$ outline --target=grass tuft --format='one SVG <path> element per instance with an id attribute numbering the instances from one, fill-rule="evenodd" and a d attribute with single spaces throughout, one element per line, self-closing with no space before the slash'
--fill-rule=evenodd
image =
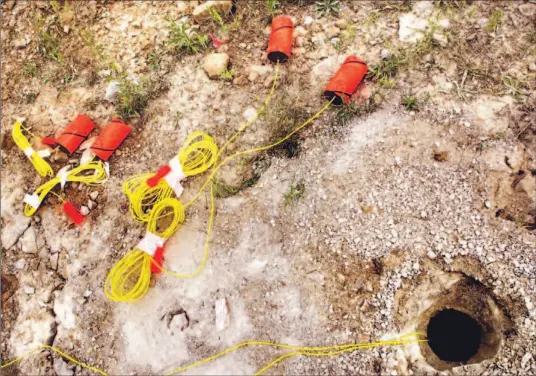
<path id="1" fill-rule="evenodd" d="M 319 0 L 317 1 L 316 2 L 316 10 L 317 14 L 321 17 L 327 17 L 332 14 L 337 16 L 340 12 L 340 0 Z"/>
<path id="2" fill-rule="evenodd" d="M 287 206 L 296 202 L 302 197 L 305 191 L 305 187 L 304 183 L 300 182 L 299 184 L 293 185 L 290 186 L 290 190 L 288 193 L 284 194 L 285 206 Z"/>
<path id="3" fill-rule="evenodd" d="M 501 9 L 495 9 L 488 20 L 485 26 L 484 27 L 485 31 L 489 32 L 493 32 L 495 31 L 502 25 L 504 13 Z"/>
<path id="4" fill-rule="evenodd" d="M 169 38 L 167 44 L 168 49 L 178 54 L 194 54 L 206 50 L 208 47 L 208 36 L 197 33 L 194 29 L 186 30 L 186 26 L 184 22 L 178 22 L 169 18 L 165 18 L 168 22 Z"/>

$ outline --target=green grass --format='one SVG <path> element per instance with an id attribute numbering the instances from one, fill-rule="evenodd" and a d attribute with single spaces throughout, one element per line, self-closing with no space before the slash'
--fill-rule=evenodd
<path id="1" fill-rule="evenodd" d="M 491 15 L 490 16 L 485 26 L 484 25 L 484 30 L 488 32 L 493 32 L 497 30 L 501 25 L 503 21 L 504 12 L 500 9 L 495 9 Z"/>
<path id="2" fill-rule="evenodd" d="M 411 111 L 418 111 L 419 109 L 419 103 L 417 97 L 410 95 L 403 95 L 402 99 L 401 104 L 406 110 Z"/>
<path id="3" fill-rule="evenodd" d="M 234 77 L 236 74 L 236 72 L 232 70 L 228 70 L 227 68 L 221 72 L 220 75 L 220 79 L 224 81 L 232 81 Z"/>
<path id="4" fill-rule="evenodd" d="M 149 84 L 147 80 L 144 80 L 140 83 L 135 83 L 125 78 L 121 78 L 119 86 L 118 99 L 116 106 L 116 113 L 122 120 L 127 121 L 132 118 L 139 117 L 148 104 L 149 96 Z"/>
<path id="5" fill-rule="evenodd" d="M 525 81 L 519 79 L 515 77 L 509 76 L 502 76 L 502 82 L 503 90 L 499 93 L 502 95 L 507 95 L 511 96 L 516 99 L 519 99 L 524 93 L 524 89 Z"/>
<path id="6" fill-rule="evenodd" d="M 31 61 L 27 59 L 23 61 L 22 67 L 22 71 L 25 77 L 35 77 L 37 74 L 37 68 L 36 64 L 32 61 Z"/>
<path id="7" fill-rule="evenodd" d="M 224 183 L 220 180 L 218 179 L 214 179 L 212 183 L 212 186 L 215 197 L 220 198 L 224 198 L 232 196 L 239 192 L 239 189 L 231 186 Z"/>
<path id="8" fill-rule="evenodd" d="M 38 41 L 38 47 L 39 51 L 43 57 L 57 62 L 62 64 L 64 58 L 59 48 L 59 43 L 57 34 L 53 31 L 49 31 L 43 28 L 40 33 Z"/>
<path id="9" fill-rule="evenodd" d="M 148 54 L 146 59 L 149 70 L 153 72 L 157 72 L 161 69 L 161 65 L 163 58 L 163 52 L 159 50 L 155 49 L 148 53 Z"/>
<path id="10" fill-rule="evenodd" d="M 265 9 L 267 16 L 271 19 L 282 12 L 280 5 L 280 2 L 277 0 L 266 0 L 265 5 Z"/>
<path id="11" fill-rule="evenodd" d="M 293 185 L 290 186 L 290 191 L 284 195 L 285 206 L 287 206 L 296 202 L 302 197 L 305 191 L 305 187 L 304 183 L 300 183 Z"/>
<path id="12" fill-rule="evenodd" d="M 168 21 L 169 38 L 167 42 L 167 48 L 172 51 L 178 54 L 195 54 L 203 51 L 208 48 L 208 36 L 200 34 L 193 30 L 186 31 L 186 27 L 185 23 L 179 23 L 169 18 L 165 19 Z"/>
<path id="13" fill-rule="evenodd" d="M 319 0 L 315 2 L 316 6 L 316 13 L 321 17 L 327 17 L 330 15 L 338 15 L 340 12 L 340 0 Z"/>

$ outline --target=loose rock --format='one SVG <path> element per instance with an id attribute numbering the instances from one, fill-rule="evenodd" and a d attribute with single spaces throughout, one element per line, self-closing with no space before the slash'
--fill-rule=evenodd
<path id="1" fill-rule="evenodd" d="M 230 57 L 225 53 L 213 53 L 206 56 L 203 64 L 203 68 L 206 72 L 210 78 L 217 78 L 227 67 L 229 63 Z"/>

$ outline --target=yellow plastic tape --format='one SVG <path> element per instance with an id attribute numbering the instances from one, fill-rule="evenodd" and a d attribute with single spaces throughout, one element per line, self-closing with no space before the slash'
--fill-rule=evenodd
<path id="1" fill-rule="evenodd" d="M 106 277 L 104 290 L 107 297 L 112 300 L 120 302 L 135 302 L 142 298 L 147 292 L 149 288 L 151 276 L 151 265 L 153 258 L 148 252 L 138 248 L 135 248 L 128 253 L 114 266 Z M 184 210 L 182 204 L 177 200 L 169 197 L 157 202 L 151 211 L 151 215 L 147 224 L 147 233 L 154 238 L 154 235 L 162 239 L 162 244 L 178 230 L 184 222 Z"/>
<path id="2" fill-rule="evenodd" d="M 24 135 L 22 131 L 22 125 L 20 121 L 16 121 L 14 125 L 12 132 L 12 136 L 16 144 L 20 150 L 24 152 L 33 165 L 36 170 L 41 176 L 45 177 L 47 176 L 52 177 L 54 173 L 51 167 L 39 154 L 39 153 L 32 148 L 30 143 Z"/>
<path id="3" fill-rule="evenodd" d="M 89 185 L 99 185 L 104 183 L 108 178 L 107 170 L 104 164 L 99 161 L 91 161 L 91 162 L 75 168 L 67 172 L 65 178 L 65 182 L 77 182 Z M 24 214 L 27 216 L 33 216 L 45 198 L 56 185 L 62 183 L 62 176 L 57 176 L 42 185 L 29 197 L 35 197 L 33 205 L 28 199 L 24 209 Z"/>
<path id="4" fill-rule="evenodd" d="M 391 346 L 399 346 L 414 343 L 426 342 L 422 333 L 414 332 L 392 340 L 357 344 L 350 344 L 320 347 L 307 347 L 293 346 L 264 341 L 247 341 L 229 348 L 215 355 L 208 357 L 184 367 L 182 367 L 167 374 L 167 376 L 177 374 L 217 359 L 229 353 L 237 350 L 243 347 L 257 345 L 261 346 L 276 347 L 282 349 L 294 350 L 277 358 L 256 372 L 255 375 L 260 375 L 287 358 L 298 355 L 302 355 L 310 357 L 321 357 L 333 356 L 364 349 Z M 55 352 L 61 356 L 84 368 L 104 376 L 108 374 L 95 367 L 86 364 L 66 354 L 57 348 L 50 346 L 41 346 L 23 354 L 15 359 L 0 366 L 0 370 L 6 368 L 18 362 L 32 354 L 44 350 L 50 350 Z"/>

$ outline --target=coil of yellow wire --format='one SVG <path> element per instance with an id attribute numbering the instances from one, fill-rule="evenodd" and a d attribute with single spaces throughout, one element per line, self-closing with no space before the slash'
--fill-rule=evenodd
<path id="1" fill-rule="evenodd" d="M 107 166 L 101 161 L 92 161 L 84 165 L 79 166 L 65 173 L 65 175 L 60 174 L 42 185 L 31 195 L 26 195 L 25 200 L 24 215 L 31 216 L 35 214 L 40 205 L 52 189 L 58 184 L 64 184 L 67 182 L 77 182 L 88 185 L 99 185 L 104 183 L 108 178 Z"/>
<path id="2" fill-rule="evenodd" d="M 174 189 L 165 178 L 173 172 L 169 166 L 165 166 L 156 173 L 147 173 L 131 176 L 123 183 L 123 190 L 129 200 L 129 209 L 132 216 L 139 223 L 147 222 L 150 216 L 151 208 L 160 201 L 173 195 Z M 211 137 L 202 131 L 195 131 L 187 137 L 177 156 L 179 169 L 183 176 L 178 178 L 179 182 L 184 177 L 194 176 L 202 173 L 208 169 L 215 163 L 218 152 L 218 148 Z M 156 177 L 157 177 L 155 186 L 150 186 L 147 181 Z M 170 164 L 177 161 L 172 161 Z"/>
<path id="3" fill-rule="evenodd" d="M 41 176 L 45 177 L 47 176 L 52 177 L 54 173 L 51 166 L 43 159 L 39 152 L 34 150 L 31 146 L 30 142 L 24 135 L 22 131 L 23 127 L 21 121 L 16 121 L 13 127 L 12 136 L 16 144 L 20 150 L 22 150 L 31 162 L 36 170 Z"/>
<path id="4" fill-rule="evenodd" d="M 145 236 L 135 248 L 124 256 L 110 271 L 105 281 L 105 293 L 108 298 L 115 301 L 124 302 L 135 302 L 142 298 L 147 292 L 149 287 L 151 275 L 151 268 L 154 253 L 158 252 L 158 248 L 163 248 L 165 241 L 175 233 L 181 226 L 184 222 L 184 209 L 181 203 L 176 199 L 168 197 L 157 202 L 152 209 L 150 215 L 147 225 L 147 232 Z"/>

